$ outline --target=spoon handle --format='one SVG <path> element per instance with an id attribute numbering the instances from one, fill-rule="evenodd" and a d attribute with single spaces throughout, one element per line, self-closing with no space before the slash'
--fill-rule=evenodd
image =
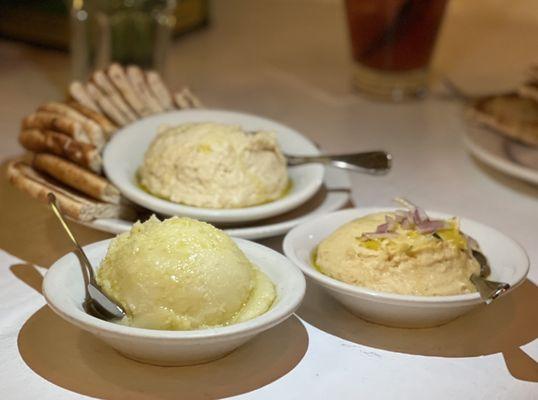
<path id="1" fill-rule="evenodd" d="M 48 198 L 50 206 L 70 239 L 73 245 L 81 263 L 86 271 L 88 279 L 85 283 L 86 295 L 83 305 L 84 309 L 90 314 L 105 320 L 116 318 L 121 318 L 125 316 L 125 312 L 121 307 L 108 297 L 100 290 L 95 278 L 95 274 L 92 266 L 85 253 L 68 226 L 60 209 L 57 204 L 55 195 L 52 193 L 48 193 Z"/>
<path id="2" fill-rule="evenodd" d="M 80 245 L 74 236 L 66 222 L 57 204 L 55 195 L 52 193 L 48 193 L 49 204 L 58 220 L 60 221 L 61 225 L 67 234 L 73 245 L 76 251 L 83 263 L 89 277 L 89 281 L 92 285 L 95 284 L 95 275 L 92 267 L 85 253 Z"/>
<path id="3" fill-rule="evenodd" d="M 470 279 L 473 283 L 479 292 L 482 299 L 488 304 L 506 292 L 511 286 L 507 283 L 492 281 L 486 279 L 476 274 L 472 274 Z"/>
<path id="4" fill-rule="evenodd" d="M 288 165 L 295 166 L 310 163 L 320 163 L 338 168 L 344 169 L 355 172 L 359 172 L 378 175 L 386 173 L 391 169 L 392 157 L 390 153 L 383 151 L 366 152 L 338 155 L 301 156 L 286 155 Z"/>

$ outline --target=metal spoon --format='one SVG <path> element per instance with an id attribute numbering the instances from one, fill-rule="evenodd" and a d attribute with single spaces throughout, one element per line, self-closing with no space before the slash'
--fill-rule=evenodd
<path id="1" fill-rule="evenodd" d="M 310 163 L 320 163 L 330 165 L 334 167 L 349 170 L 355 172 L 360 172 L 379 175 L 387 173 L 391 169 L 392 157 L 390 153 L 383 151 L 366 152 L 340 155 L 299 156 L 290 155 L 286 154 L 288 165 L 295 166 Z"/>
<path id="2" fill-rule="evenodd" d="M 479 292 L 482 299 L 483 299 L 487 305 L 510 289 L 510 285 L 508 283 L 498 282 L 485 279 L 490 275 L 491 271 L 488 261 L 484 254 L 477 250 L 472 249 L 472 256 L 476 259 L 480 266 L 480 275 L 472 274 L 470 279 Z"/>
<path id="3" fill-rule="evenodd" d="M 491 273 L 491 269 L 488 261 L 486 257 L 483 253 L 476 249 L 471 248 L 473 246 L 478 246 L 475 240 L 464 234 L 463 234 L 471 244 L 469 246 L 473 256 L 476 259 L 480 266 L 480 271 L 479 275 L 475 274 L 471 275 L 470 280 L 475 286 L 483 300 L 488 304 L 506 292 L 510 287 L 509 283 L 497 282 L 486 279 Z M 442 239 L 436 232 L 432 235 L 441 241 Z"/>
<path id="4" fill-rule="evenodd" d="M 125 312 L 121 307 L 106 296 L 101 290 L 95 279 L 95 274 L 90 262 L 80 245 L 69 228 L 63 216 L 61 211 L 56 202 L 56 196 L 52 193 L 48 193 L 48 197 L 49 203 L 52 209 L 75 248 L 75 253 L 79 259 L 83 268 L 83 272 L 85 287 L 85 299 L 82 305 L 85 311 L 89 314 L 104 320 L 119 319 L 125 316 Z"/>

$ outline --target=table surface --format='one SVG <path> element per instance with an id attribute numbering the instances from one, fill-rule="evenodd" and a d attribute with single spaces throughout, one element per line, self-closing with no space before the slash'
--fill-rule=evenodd
<path id="1" fill-rule="evenodd" d="M 356 206 L 385 206 L 396 196 L 405 196 L 421 206 L 482 221 L 510 235 L 525 247 L 532 263 L 529 275 L 521 287 L 500 300 L 439 328 L 418 330 L 388 328 L 370 324 L 350 315 L 310 281 L 305 299 L 296 315 L 220 361 L 197 367 L 167 368 L 147 366 L 126 360 L 101 343 L 63 322 L 45 307 L 39 289 L 44 269 L 70 248 L 47 209 L 8 185 L 4 175 L 6 162 L 23 151 L 16 142 L 20 120 L 42 102 L 63 97 L 70 75 L 68 54 L 0 40 L 0 157 L 2 161 L 0 192 L 0 389 L 10 398 L 70 399 L 87 396 L 101 398 L 210 398 L 232 396 L 243 398 L 367 398 L 401 398 L 538 399 L 538 265 L 538 188 L 503 175 L 481 164 L 466 153 L 462 141 L 464 126 L 461 103 L 434 95 L 423 101 L 394 104 L 369 101 L 355 94 L 350 84 L 350 62 L 342 5 L 336 1 L 239 1 L 215 2 L 212 28 L 191 34 L 173 45 L 165 73 L 173 88 L 188 83 L 207 106 L 248 112 L 276 119 L 301 131 L 330 153 L 383 148 L 394 154 L 394 169 L 387 177 L 352 176 L 352 199 Z M 433 66 L 434 76 L 448 76 L 470 93 L 510 89 L 523 79 L 525 69 L 538 55 L 538 41 L 521 39 L 538 37 L 538 12 L 531 1 L 514 1 L 509 11 L 498 2 L 453 0 L 449 8 Z M 77 225 L 74 231 L 84 244 L 111 236 Z M 260 242 L 281 251 L 282 236 Z"/>

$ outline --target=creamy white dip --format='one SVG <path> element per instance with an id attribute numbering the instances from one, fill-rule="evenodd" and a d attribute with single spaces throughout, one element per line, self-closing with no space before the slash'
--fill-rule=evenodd
<path id="1" fill-rule="evenodd" d="M 146 190 L 155 195 L 177 203 L 193 206 L 209 208 L 236 208 L 256 205 L 274 200 L 282 196 L 288 185 L 287 164 L 274 134 L 269 132 L 247 133 L 238 126 L 213 123 L 189 123 L 166 129 L 159 133 L 146 152 L 143 164 L 139 170 L 139 182 Z"/>

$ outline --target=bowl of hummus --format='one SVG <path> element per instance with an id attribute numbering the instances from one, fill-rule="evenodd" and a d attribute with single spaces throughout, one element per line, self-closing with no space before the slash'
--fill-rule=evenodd
<path id="1" fill-rule="evenodd" d="M 136 223 L 131 230 L 111 239 L 85 246 L 84 250 L 95 270 L 97 280 L 104 292 L 122 306 L 126 314 L 122 320 L 106 321 L 91 316 L 83 310 L 84 281 L 77 257 L 71 252 L 52 264 L 44 279 L 43 292 L 49 305 L 60 317 L 97 337 L 129 358 L 154 365 L 192 365 L 210 361 L 226 355 L 258 334 L 278 324 L 291 316 L 302 300 L 305 289 L 304 275 L 282 255 L 262 245 L 242 239 L 235 239 L 209 224 L 188 218 L 174 217 L 160 222 L 154 217 L 143 223 Z"/>
<path id="2" fill-rule="evenodd" d="M 166 216 L 186 216 L 209 222 L 224 223 L 235 223 L 253 221 L 279 215 L 298 207 L 316 194 L 323 182 L 324 166 L 316 164 L 288 167 L 285 154 L 308 155 L 318 155 L 319 151 L 313 143 L 295 130 L 268 119 L 241 113 L 216 110 L 181 110 L 149 117 L 127 126 L 115 134 L 105 149 L 103 156 L 104 169 L 108 177 L 126 198 L 139 205 Z"/>
<path id="3" fill-rule="evenodd" d="M 339 211 L 319 217 L 295 228 L 286 235 L 284 242 L 284 252 L 310 279 L 321 286 L 332 296 L 351 312 L 368 321 L 389 326 L 418 328 L 437 326 L 455 319 L 483 302 L 469 278 L 474 273 L 478 274 L 481 268 L 469 250 L 478 248 L 488 259 L 491 269 L 491 274 L 488 279 L 510 283 L 512 290 L 520 284 L 528 273 L 529 263 L 526 253 L 515 241 L 492 228 L 472 220 L 438 212 L 392 208 L 359 208 Z"/>
<path id="4" fill-rule="evenodd" d="M 218 209 L 229 209 L 249 207 L 271 202 L 284 197 L 291 188 L 291 182 L 288 176 L 287 163 L 275 134 L 267 131 L 246 132 L 238 125 L 209 122 L 185 123 L 174 126 L 162 126 L 159 133 L 152 142 L 145 153 L 144 160 L 137 173 L 140 186 L 149 193 L 175 203 L 196 207 Z"/>

